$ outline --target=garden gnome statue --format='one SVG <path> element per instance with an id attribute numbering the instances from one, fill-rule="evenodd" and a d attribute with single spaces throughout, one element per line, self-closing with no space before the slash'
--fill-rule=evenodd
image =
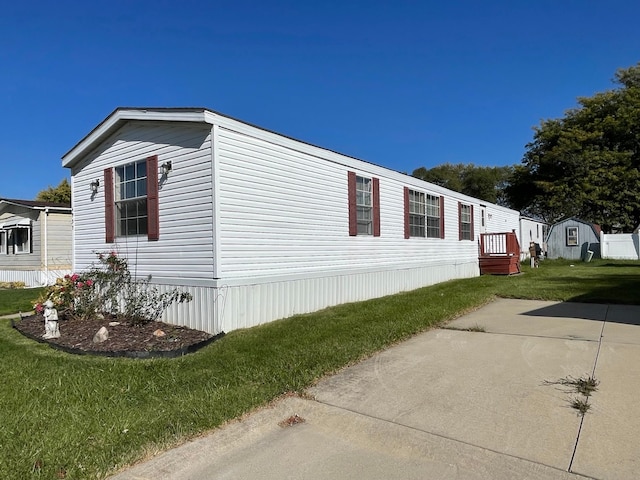
<path id="1" fill-rule="evenodd" d="M 58 338 L 60 335 L 58 321 L 58 315 L 57 310 L 53 307 L 53 303 L 51 300 L 47 300 L 44 304 L 44 310 L 43 314 L 45 323 L 45 333 L 43 336 L 44 339 Z"/>

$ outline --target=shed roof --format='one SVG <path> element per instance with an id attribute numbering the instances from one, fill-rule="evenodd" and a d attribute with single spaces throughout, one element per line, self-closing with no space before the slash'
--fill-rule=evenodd
<path id="1" fill-rule="evenodd" d="M 600 225 L 583 220 L 576 217 L 569 217 L 562 220 L 552 225 L 549 230 L 547 237 L 551 235 L 556 226 L 560 226 L 560 225 L 571 221 L 584 224 L 590 227 L 593 231 L 595 235 L 599 240 L 600 234 L 602 230 Z"/>

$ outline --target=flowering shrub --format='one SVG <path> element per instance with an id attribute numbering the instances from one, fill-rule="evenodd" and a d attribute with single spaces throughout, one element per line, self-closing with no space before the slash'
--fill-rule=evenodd
<path id="1" fill-rule="evenodd" d="M 192 299 L 191 295 L 175 289 L 161 294 L 157 288 L 150 285 L 151 276 L 143 280 L 132 279 L 126 258 L 118 256 L 117 252 L 98 253 L 98 264 L 93 264 L 88 271 L 81 274 L 66 275 L 58 279 L 55 284 L 47 288 L 34 306 L 35 310 L 40 314 L 44 309 L 43 303 L 48 300 L 52 301 L 59 314 L 65 317 L 84 319 L 107 313 L 115 316 L 124 317 L 136 324 L 144 324 L 158 319 L 170 304 L 187 302 Z"/>

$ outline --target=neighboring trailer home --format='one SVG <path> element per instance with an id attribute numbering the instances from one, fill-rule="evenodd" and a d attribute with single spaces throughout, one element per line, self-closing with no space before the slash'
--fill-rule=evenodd
<path id="1" fill-rule="evenodd" d="M 563 258 L 577 260 L 586 260 L 590 258 L 589 252 L 593 252 L 592 258 L 600 258 L 600 236 L 601 230 L 599 226 L 577 218 L 572 217 L 552 225 L 547 236 L 547 256 L 552 259 Z"/>
<path id="2" fill-rule="evenodd" d="M 65 155 L 62 164 L 70 169 L 74 215 L 74 269 L 81 272 L 95 260 L 95 252 L 115 250 L 128 258 L 131 271 L 141 277 L 149 275 L 160 290 L 178 286 L 194 296 L 192 303 L 171 306 L 162 319 L 217 334 L 335 305 L 397 293 L 451 279 L 478 276 L 478 233 L 518 231 L 518 212 L 460 194 L 394 171 L 281 135 L 206 109 L 138 109 L 118 108 Z"/>
<path id="3" fill-rule="evenodd" d="M 521 252 L 520 257 L 522 261 L 530 257 L 529 249 L 531 241 L 532 242 L 539 244 L 544 255 L 546 252 L 546 243 L 545 241 L 549 227 L 546 223 L 538 220 L 522 216 L 520 219 L 520 233 L 519 237 Z"/>
<path id="4" fill-rule="evenodd" d="M 30 287 L 52 284 L 59 277 L 71 272 L 72 262 L 72 218 L 70 205 L 37 201 L 9 199 L 0 199 L 0 282 L 23 282 Z"/>

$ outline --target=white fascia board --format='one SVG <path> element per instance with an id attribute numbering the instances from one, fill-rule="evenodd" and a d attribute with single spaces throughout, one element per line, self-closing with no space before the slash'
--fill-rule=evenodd
<path id="1" fill-rule="evenodd" d="M 201 109 L 188 110 L 156 109 L 117 109 L 95 128 L 62 157 L 62 166 L 70 168 L 87 152 L 93 148 L 117 129 L 125 122 L 138 120 L 149 121 L 163 121 L 182 122 L 205 123 L 209 120 L 208 112 Z"/>

